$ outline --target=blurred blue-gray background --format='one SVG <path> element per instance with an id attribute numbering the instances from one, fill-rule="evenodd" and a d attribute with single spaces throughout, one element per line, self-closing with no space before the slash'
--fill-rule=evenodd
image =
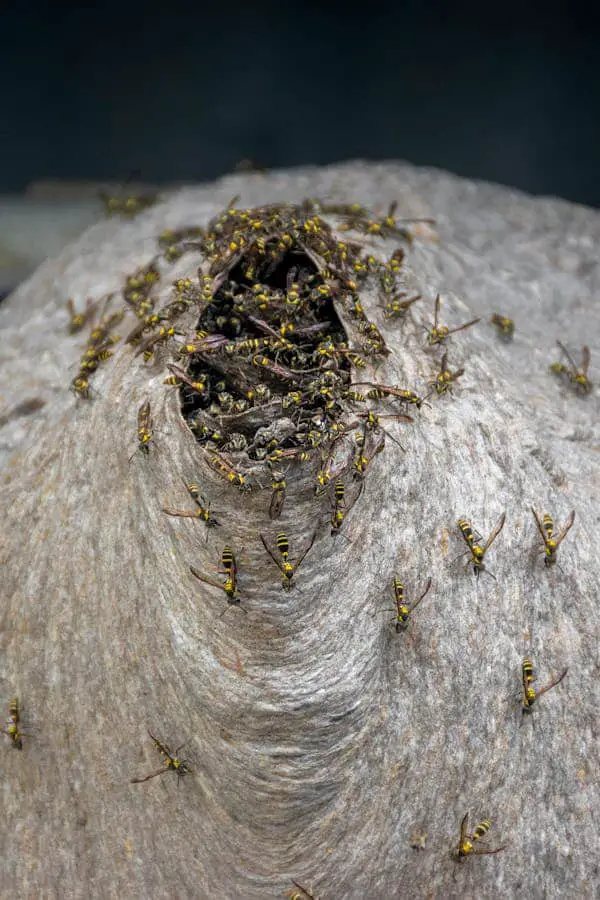
<path id="1" fill-rule="evenodd" d="M 421 1 L 390 4 L 238 2 L 204 4 L 100 2 L 94 5 L 30 2 L 2 6 L 0 193 L 22 191 L 29 182 L 45 179 L 123 180 L 133 171 L 148 183 L 208 180 L 229 171 L 244 157 L 269 168 L 360 158 L 383 159 L 398 158 L 600 207 L 598 149 L 600 145 L 599 34 L 597 21 L 583 20 L 575 5 L 544 17 L 523 4 L 513 20 L 508 6 L 455 3 L 436 6 Z"/>

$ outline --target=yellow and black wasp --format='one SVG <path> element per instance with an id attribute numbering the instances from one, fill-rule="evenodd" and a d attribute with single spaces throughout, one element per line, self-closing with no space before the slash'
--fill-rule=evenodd
<path id="1" fill-rule="evenodd" d="M 458 861 L 462 861 L 466 857 L 470 855 L 488 855 L 497 853 L 507 849 L 503 846 L 493 849 L 478 846 L 476 842 L 480 840 L 486 836 L 492 826 L 490 819 L 482 819 L 474 828 L 472 833 L 468 833 L 468 819 L 469 815 L 467 811 L 462 820 L 460 828 L 460 836 L 459 841 L 453 853 L 454 858 Z"/>
<path id="2" fill-rule="evenodd" d="M 310 891 L 299 883 L 294 879 L 290 879 L 295 888 L 288 894 L 289 900 L 317 900 L 316 896 Z"/>
<path id="3" fill-rule="evenodd" d="M 352 462 L 352 475 L 355 480 L 361 480 L 365 478 L 368 469 L 375 456 L 384 450 L 385 444 L 385 435 L 382 433 L 370 449 L 366 450 L 366 428 L 357 442 L 359 449 Z"/>
<path id="4" fill-rule="evenodd" d="M 525 715 L 532 712 L 534 704 L 539 697 L 559 684 L 564 678 L 568 671 L 568 667 L 555 679 L 546 684 L 543 688 L 536 690 L 533 684 L 537 677 L 532 661 L 528 658 L 524 658 L 522 662 L 522 713 Z"/>
<path id="5" fill-rule="evenodd" d="M 438 294 L 435 301 L 434 308 L 434 321 L 433 328 L 428 330 L 428 344 L 431 346 L 441 343 L 450 335 L 468 328 L 472 326 L 480 321 L 480 317 L 471 320 L 459 326 L 452 328 L 439 324 L 440 299 L 440 295 Z"/>
<path id="6" fill-rule="evenodd" d="M 338 534 L 344 522 L 346 513 L 345 496 L 345 486 L 342 478 L 337 478 L 334 484 L 334 499 L 331 522 L 331 535 L 334 536 Z"/>
<path id="7" fill-rule="evenodd" d="M 136 344 L 142 337 L 145 332 L 154 328 L 162 322 L 162 315 L 159 313 L 150 313 L 142 317 L 140 322 L 129 332 L 125 339 L 125 344 Z"/>
<path id="8" fill-rule="evenodd" d="M 156 748 L 164 758 L 164 763 L 161 768 L 147 775 L 132 778 L 130 783 L 141 783 L 170 771 L 174 771 L 178 777 L 178 786 L 179 784 L 179 779 L 190 773 L 191 770 L 186 760 L 180 760 L 177 755 L 179 751 L 185 744 L 180 745 L 173 751 L 165 744 L 155 737 L 149 730 L 148 733 Z"/>
<path id="9" fill-rule="evenodd" d="M 208 465 L 217 473 L 232 485 L 236 486 L 241 490 L 250 490 L 251 488 L 247 482 L 246 477 L 235 470 L 226 458 L 216 451 L 213 450 L 209 451 L 205 451 Z"/>
<path id="10" fill-rule="evenodd" d="M 370 382 L 353 382 L 351 387 L 366 385 L 370 388 L 365 395 L 365 399 L 380 400 L 390 398 L 399 400 L 406 403 L 414 405 L 419 410 L 425 401 L 414 392 L 412 391 L 393 386 Z"/>
<path id="11" fill-rule="evenodd" d="M 584 345 L 582 348 L 582 359 L 581 366 L 578 367 L 564 345 L 560 341 L 556 341 L 559 347 L 566 358 L 569 365 L 558 362 L 553 363 L 550 367 L 551 372 L 561 377 L 566 377 L 573 387 L 581 394 L 587 394 L 591 392 L 593 385 L 587 376 L 590 360 L 590 351 L 588 346 Z"/>
<path id="12" fill-rule="evenodd" d="M 545 564 L 548 568 L 556 562 L 556 555 L 558 548 L 572 526 L 575 518 L 575 510 L 571 512 L 563 528 L 558 535 L 554 535 L 554 523 L 549 513 L 544 513 L 542 520 L 532 506 L 531 509 L 544 543 Z"/>
<path id="13" fill-rule="evenodd" d="M 70 387 L 78 397 L 88 399 L 90 394 L 90 388 L 89 379 L 81 372 L 72 379 Z"/>
<path id="14" fill-rule="evenodd" d="M 421 293 L 411 297 L 408 297 L 406 292 L 396 292 L 386 301 L 383 314 L 385 319 L 389 319 L 400 318 L 405 316 L 410 307 L 421 298 Z"/>
<path id="15" fill-rule="evenodd" d="M 280 555 L 280 560 L 275 556 L 269 547 L 263 535 L 260 534 L 261 541 L 265 549 L 282 574 L 282 588 L 286 590 L 291 590 L 293 583 L 293 578 L 304 559 L 312 547 L 316 537 L 316 529 L 308 546 L 294 565 L 289 560 L 289 542 L 287 536 L 284 532 L 278 532 L 276 539 L 276 545 Z"/>
<path id="16" fill-rule="evenodd" d="M 395 577 L 393 581 L 393 587 L 396 605 L 396 610 L 387 610 L 390 611 L 396 611 L 397 614 L 395 622 L 396 633 L 401 633 L 407 629 L 409 622 L 409 618 L 416 608 L 428 593 L 432 583 L 431 577 L 427 580 L 424 590 L 415 602 L 409 608 L 404 601 L 404 593 L 405 589 L 404 585 L 399 578 Z"/>
<path id="17" fill-rule="evenodd" d="M 470 522 L 465 519 L 459 519 L 457 524 L 463 538 L 469 549 L 471 556 L 469 563 L 473 565 L 474 574 L 478 579 L 480 572 L 484 571 L 493 578 L 496 578 L 486 568 L 484 564 L 484 558 L 487 551 L 503 528 L 505 521 L 505 513 L 503 513 L 498 523 L 491 533 L 485 544 L 481 545 L 474 537 Z"/>
<path id="18" fill-rule="evenodd" d="M 440 370 L 434 378 L 427 382 L 439 395 L 452 391 L 452 384 L 464 374 L 465 369 L 461 368 L 457 370 L 452 371 L 447 368 L 447 351 L 445 351 L 440 364 Z"/>
<path id="19" fill-rule="evenodd" d="M 392 420 L 399 422 L 411 423 L 415 420 L 410 416 L 405 414 L 392 414 L 380 416 L 376 414 L 372 409 L 358 414 L 363 421 L 365 430 L 375 432 L 379 430 L 383 432 L 405 453 L 405 448 L 382 424 L 382 420 Z"/>
<path id="20" fill-rule="evenodd" d="M 491 317 L 490 321 L 498 330 L 501 336 L 506 339 L 510 339 L 513 337 L 515 329 L 515 324 L 513 320 L 507 317 L 497 313 L 494 313 Z"/>
<path id="21" fill-rule="evenodd" d="M 210 502 L 207 502 L 200 493 L 198 487 L 195 483 L 189 483 L 184 482 L 184 485 L 193 499 L 196 505 L 196 510 L 183 510 L 170 508 L 163 508 L 163 512 L 168 515 L 173 517 L 196 518 L 204 522 L 207 527 L 213 527 L 221 525 L 211 514 Z"/>
<path id="22" fill-rule="evenodd" d="M 206 584 L 219 588 L 225 592 L 229 605 L 235 605 L 243 609 L 239 600 L 237 583 L 238 579 L 238 573 L 237 562 L 233 551 L 231 547 L 226 545 L 223 549 L 221 557 L 219 572 L 227 577 L 223 583 L 207 576 L 200 572 L 194 567 L 190 566 L 191 573 L 199 580 Z"/>
<path id="23" fill-rule="evenodd" d="M 94 315 L 98 307 L 100 301 L 94 301 L 89 298 L 86 299 L 85 309 L 81 312 L 75 311 L 74 303 L 72 298 L 68 298 L 66 302 L 67 310 L 69 318 L 68 330 L 69 334 L 75 334 L 84 328 Z"/>
<path id="24" fill-rule="evenodd" d="M 8 717 L 6 720 L 6 726 L 2 731 L 11 738 L 13 748 L 23 750 L 22 737 L 27 735 L 20 730 L 20 708 L 18 698 L 14 698 L 9 702 L 8 709 Z"/>
<path id="25" fill-rule="evenodd" d="M 132 219 L 145 209 L 153 205 L 158 200 L 158 194 L 150 189 L 143 192 L 128 192 L 127 185 L 131 186 L 132 176 L 129 176 L 125 183 L 123 190 L 119 193 L 111 193 L 102 189 L 98 191 L 98 197 L 104 205 L 106 217 L 110 217 L 114 215 L 119 215 L 125 218 Z"/>
<path id="26" fill-rule="evenodd" d="M 139 449 L 148 455 L 153 435 L 151 411 L 150 403 L 147 399 L 139 408 L 137 418 L 138 430 L 137 428 L 138 446 L 128 461 L 131 461 Z"/>
<path id="27" fill-rule="evenodd" d="M 208 383 L 208 379 L 205 375 L 203 381 L 195 381 L 188 376 L 181 368 L 173 364 L 167 364 L 167 368 L 173 374 L 163 382 L 173 386 L 179 386 L 183 384 L 187 385 L 192 391 L 203 396 L 207 396 Z"/>
<path id="28" fill-rule="evenodd" d="M 272 469 L 272 477 L 271 488 L 272 492 L 269 509 L 269 515 L 272 521 L 278 518 L 281 514 L 285 502 L 287 485 L 286 474 L 280 470 Z"/>

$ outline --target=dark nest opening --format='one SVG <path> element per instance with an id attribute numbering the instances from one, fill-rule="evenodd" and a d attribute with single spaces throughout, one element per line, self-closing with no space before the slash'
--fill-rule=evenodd
<path id="1" fill-rule="evenodd" d="M 206 301 L 197 322 L 195 335 L 178 349 L 186 361 L 187 382 L 180 387 L 183 416 L 200 444 L 210 450 L 245 453 L 249 460 L 274 462 L 284 457 L 308 460 L 316 449 L 323 450 L 341 431 L 348 406 L 344 401 L 351 379 L 351 365 L 365 365 L 362 355 L 350 346 L 348 334 L 338 313 L 339 303 L 357 319 L 362 312 L 356 292 L 354 262 L 359 259 L 360 247 L 339 241 L 322 218 L 293 207 L 272 207 L 255 210 L 229 210 L 209 227 L 202 246 L 212 251 L 209 274 L 199 274 L 199 290 Z"/>

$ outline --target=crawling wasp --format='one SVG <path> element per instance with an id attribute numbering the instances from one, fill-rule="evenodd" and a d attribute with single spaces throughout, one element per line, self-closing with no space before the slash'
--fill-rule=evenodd
<path id="1" fill-rule="evenodd" d="M 544 513 L 542 521 L 533 507 L 531 507 L 536 522 L 544 543 L 545 564 L 548 568 L 556 562 L 556 555 L 558 548 L 572 526 L 575 518 L 575 510 L 571 512 L 561 532 L 556 536 L 554 536 L 554 523 L 551 517 L 548 513 Z"/>
<path id="2" fill-rule="evenodd" d="M 343 213 L 336 213 L 343 216 L 346 221 L 337 228 L 341 231 L 355 230 L 370 235 L 380 236 L 384 238 L 399 237 L 410 241 L 413 237 L 408 229 L 399 227 L 398 223 L 410 224 L 417 223 L 435 224 L 435 220 L 430 218 L 407 218 L 397 219 L 395 215 L 398 203 L 394 201 L 389 206 L 387 215 L 377 220 L 368 217 L 368 212 L 359 206 L 355 212 L 355 205 L 348 206 L 348 211 Z"/>
<path id="3" fill-rule="evenodd" d="M 556 342 L 569 363 L 569 366 L 559 362 L 554 363 L 549 367 L 552 373 L 562 377 L 566 377 L 579 393 L 584 394 L 588 394 L 592 389 L 593 385 L 587 376 L 590 360 L 590 351 L 588 346 L 584 345 L 582 348 L 582 359 L 581 366 L 578 367 L 564 345 L 559 341 Z"/>
<path id="4" fill-rule="evenodd" d="M 185 384 L 195 392 L 206 396 L 207 388 L 207 380 L 206 375 L 203 381 L 194 381 L 179 367 L 173 364 L 168 363 L 167 367 L 172 374 L 164 383 L 175 386 Z"/>
<path id="5" fill-rule="evenodd" d="M 231 484 L 236 486 L 241 490 L 251 490 L 250 486 L 243 475 L 234 470 L 230 463 L 221 454 L 214 450 L 209 451 L 205 451 L 208 465 L 217 473 Z"/>
<path id="6" fill-rule="evenodd" d="M 266 542 L 264 536 L 260 534 L 261 540 L 265 549 L 273 561 L 278 567 L 282 574 L 282 589 L 290 590 L 293 584 L 292 580 L 295 574 L 313 545 L 317 533 L 316 529 L 307 548 L 294 565 L 289 560 L 289 542 L 286 534 L 283 532 L 278 533 L 276 539 L 276 543 L 281 559 L 276 558 Z"/>
<path id="7" fill-rule="evenodd" d="M 116 215 L 131 219 L 138 215 L 140 212 L 154 204 L 157 199 L 157 193 L 121 194 L 111 194 L 104 190 L 98 190 L 98 196 L 104 205 L 106 215 L 109 217 Z"/>
<path id="8" fill-rule="evenodd" d="M 161 326 L 158 331 L 151 335 L 140 343 L 139 347 L 136 352 L 135 356 L 143 355 L 144 361 L 147 362 L 151 359 L 160 345 L 165 343 L 177 334 L 176 329 L 172 326 Z"/>
<path id="9" fill-rule="evenodd" d="M 370 389 L 365 394 L 366 399 L 379 400 L 391 397 L 413 405 L 419 410 L 425 401 L 412 391 L 403 389 L 393 386 L 370 382 L 353 382 L 351 387 L 363 385 L 369 386 Z"/>
<path id="10" fill-rule="evenodd" d="M 390 319 L 403 317 L 411 306 L 421 298 L 420 294 L 407 298 L 406 292 L 399 292 L 391 296 L 385 304 L 383 314 L 385 319 Z"/>
<path id="11" fill-rule="evenodd" d="M 223 348 L 229 343 L 228 338 L 224 335 L 217 332 L 209 334 L 205 332 L 200 332 L 196 337 L 196 339 L 192 339 L 183 343 L 178 346 L 178 352 L 180 356 L 187 356 L 199 353 L 213 353 Z"/>
<path id="12" fill-rule="evenodd" d="M 69 334 L 74 334 L 83 329 L 93 316 L 98 306 L 99 301 L 93 301 L 89 298 L 86 299 L 85 309 L 81 312 L 76 312 L 72 298 L 68 298 L 66 302 L 67 310 L 69 317 L 69 321 L 68 330 Z"/>
<path id="13" fill-rule="evenodd" d="M 122 321 L 125 314 L 123 308 L 109 313 L 103 313 L 90 331 L 89 340 L 89 346 L 97 346 L 109 340 L 114 344 L 119 338 L 115 335 L 111 335 L 111 330 Z M 105 312 L 111 300 L 113 295 L 111 294 L 107 296 L 104 307 Z"/>
<path id="14" fill-rule="evenodd" d="M 381 430 L 395 443 L 404 451 L 404 447 L 391 433 L 384 428 L 381 422 L 382 419 L 410 423 L 414 421 L 411 416 L 403 414 L 394 414 L 379 416 L 372 411 L 374 410 L 370 410 L 364 413 L 360 413 L 359 417 L 363 419 L 366 431 L 374 431 Z"/>
<path id="15" fill-rule="evenodd" d="M 131 779 L 131 783 L 141 783 L 170 771 L 174 771 L 178 777 L 178 785 L 179 779 L 192 772 L 190 768 L 185 760 L 180 760 L 176 755 L 184 744 L 180 745 L 173 751 L 165 744 L 156 738 L 149 730 L 148 733 L 156 748 L 164 758 L 164 763 L 161 768 L 145 776 L 135 777 Z"/>
<path id="16" fill-rule="evenodd" d="M 503 513 L 498 523 L 491 533 L 487 541 L 483 546 L 474 539 L 470 521 L 463 519 L 459 519 L 457 524 L 463 538 L 469 549 L 471 556 L 469 563 L 473 565 L 473 570 L 476 577 L 479 577 L 480 572 L 484 571 L 492 577 L 496 578 L 485 568 L 484 561 L 485 554 L 504 526 L 505 520 L 505 513 Z"/>
<path id="17" fill-rule="evenodd" d="M 434 345 L 440 343 L 452 334 L 470 327 L 480 321 L 480 316 L 454 328 L 439 324 L 439 315 L 441 299 L 439 293 L 436 297 L 434 308 L 434 321 L 433 328 L 428 331 L 428 345 Z"/>
<path id="18" fill-rule="evenodd" d="M 416 601 L 408 608 L 404 602 L 404 585 L 396 576 L 393 581 L 393 586 L 395 598 L 397 615 L 395 623 L 396 632 L 401 633 L 407 629 L 409 622 L 409 618 L 412 613 L 428 593 L 432 583 L 431 576 L 427 581 L 423 591 Z"/>
<path id="19" fill-rule="evenodd" d="M 138 446 L 132 455 L 129 459 L 130 463 L 137 451 L 140 450 L 147 454 L 149 451 L 150 444 L 153 435 L 152 426 L 151 410 L 149 401 L 145 401 L 139 408 L 137 417 L 138 427 L 137 431 L 138 441 Z"/>
<path id="20" fill-rule="evenodd" d="M 352 473 L 354 479 L 362 479 L 365 477 L 367 470 L 375 456 L 379 453 L 383 451 L 385 444 L 385 437 L 382 432 L 380 438 L 369 451 L 365 451 L 365 446 L 366 428 L 361 436 L 361 440 L 359 444 L 359 449 L 352 463 Z"/>
<path id="21" fill-rule="evenodd" d="M 128 334 L 125 339 L 125 344 L 134 344 L 138 342 L 146 331 L 153 329 L 156 326 L 162 321 L 162 315 L 158 313 L 151 313 L 142 317 L 140 321 Z"/>
<path id="22" fill-rule="evenodd" d="M 224 583 L 219 582 L 202 574 L 195 567 L 190 566 L 191 573 L 199 580 L 206 584 L 219 588 L 225 592 L 228 600 L 228 604 L 240 606 L 241 602 L 238 597 L 237 580 L 238 571 L 236 559 L 231 547 L 224 546 L 221 557 L 221 568 L 219 572 L 226 575 L 226 579 Z"/>
<path id="23" fill-rule="evenodd" d="M 564 678 L 568 671 L 568 667 L 556 678 L 537 691 L 533 686 L 533 683 L 537 678 L 532 661 L 525 657 L 522 662 L 522 688 L 523 692 L 522 703 L 522 711 L 523 715 L 527 714 L 532 712 L 534 704 L 539 697 L 560 683 Z"/>
<path id="24" fill-rule="evenodd" d="M 497 313 L 495 313 L 491 316 L 490 323 L 497 327 L 500 334 L 503 338 L 509 339 L 513 337 L 515 329 L 515 324 L 513 320 L 507 317 Z"/>
<path id="25" fill-rule="evenodd" d="M 196 509 L 191 511 L 182 510 L 170 508 L 163 508 L 163 512 L 170 516 L 189 518 L 197 518 L 204 522 L 207 527 L 214 527 L 220 524 L 215 518 L 211 516 L 210 502 L 206 502 L 200 493 L 197 485 L 193 483 L 188 484 L 184 482 L 186 488 L 196 504 Z"/>
<path id="26" fill-rule="evenodd" d="M 466 857 L 470 855 L 486 855 L 498 853 L 504 850 L 506 846 L 502 846 L 494 849 L 480 848 L 475 845 L 477 841 L 485 837 L 492 826 L 490 819 L 484 819 L 475 826 L 472 833 L 470 835 L 467 830 L 469 813 L 467 812 L 462 820 L 460 828 L 460 836 L 458 844 L 453 853 L 453 855 L 457 861 L 461 861 Z"/>
<path id="27" fill-rule="evenodd" d="M 334 536 L 339 533 L 345 519 L 346 510 L 345 501 L 345 486 L 342 478 L 337 478 L 334 485 L 334 503 L 331 521 L 331 535 Z"/>
<path id="28" fill-rule="evenodd" d="M 464 368 L 452 371 L 447 368 L 447 351 L 445 351 L 442 358 L 439 373 L 427 383 L 440 395 L 452 391 L 452 383 L 464 374 Z"/>
<path id="29" fill-rule="evenodd" d="M 22 737 L 27 735 L 19 730 L 20 719 L 18 698 L 14 698 L 9 702 L 8 711 L 9 714 L 6 720 L 6 728 L 2 730 L 12 739 L 12 745 L 15 749 L 22 750 Z"/>
<path id="30" fill-rule="evenodd" d="M 271 486 L 272 492 L 269 510 L 269 515 L 272 520 L 279 518 L 281 514 L 285 501 L 287 484 L 285 475 L 282 471 L 273 469 L 272 472 L 272 481 Z"/>
<path id="31" fill-rule="evenodd" d="M 71 388 L 75 393 L 76 395 L 85 399 L 89 398 L 90 388 L 89 379 L 80 372 L 77 376 L 75 376 L 71 382 Z"/>
<path id="32" fill-rule="evenodd" d="M 296 890 L 294 890 L 288 895 L 290 900 L 312 900 L 317 900 L 314 894 L 306 888 L 300 884 L 294 879 L 290 879 Z"/>

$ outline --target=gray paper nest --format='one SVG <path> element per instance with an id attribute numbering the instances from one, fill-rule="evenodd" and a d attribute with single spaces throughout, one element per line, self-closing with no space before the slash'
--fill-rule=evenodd
<path id="1" fill-rule="evenodd" d="M 596 896 L 600 889 L 598 807 L 598 562 L 600 544 L 598 391 L 583 396 L 548 371 L 562 341 L 575 355 L 590 345 L 592 382 L 600 355 L 600 216 L 592 210 L 403 165 L 357 163 L 322 169 L 229 177 L 215 185 L 182 190 L 128 222 L 112 218 L 94 226 L 24 283 L 0 308 L 4 358 L 0 371 L 3 471 L 0 701 L 21 700 L 23 752 L 3 740 L 2 891 L 13 897 L 276 898 L 296 890 L 293 879 L 318 898 Z M 439 369 L 440 353 L 426 346 L 435 296 L 442 294 L 442 320 L 452 327 L 480 315 L 482 322 L 447 339 L 451 368 L 465 370 L 451 396 L 432 396 L 410 424 L 389 428 L 407 451 L 386 440 L 337 538 L 330 535 L 330 507 L 314 490 L 314 470 L 291 464 L 285 506 L 276 524 L 269 519 L 270 485 L 257 475 L 252 491 L 241 493 L 205 464 L 205 455 L 181 414 L 181 390 L 163 385 L 168 374 L 162 354 L 148 364 L 122 341 L 91 377 L 92 396 L 85 400 L 68 391 L 86 344 L 85 332 L 68 336 L 65 300 L 119 294 L 125 278 L 155 257 L 158 233 L 210 221 L 235 196 L 242 207 L 325 198 L 384 210 L 395 200 L 401 217 L 434 217 L 438 240 L 415 239 L 406 249 L 406 270 L 421 299 L 402 320 L 385 320 L 376 290 L 361 290 L 361 303 L 391 351 L 354 377 L 423 391 Z M 239 553 L 239 594 L 246 611 L 228 608 L 226 594 L 193 578 L 188 566 L 214 573 L 225 544 Z M 506 524 L 485 558 L 495 579 L 466 569 L 457 518 L 465 517 L 486 538 L 505 510 Z M 281 576 L 260 542 L 262 532 L 274 550 L 278 530 L 289 534 L 292 562 L 316 530 L 316 541 L 296 575 L 297 590 L 281 591 Z M 451 856 L 466 811 L 472 828 L 485 817 L 494 822 L 487 846 L 505 851 L 455 862 Z M 547 567 L 531 507 L 551 513 L 558 528 L 574 508 L 576 521 L 558 554 L 558 565 Z M 521 661 L 532 657 L 542 685 L 568 666 L 567 678 L 541 700 L 532 717 L 521 716 Z M 198 481 L 221 527 L 164 515 L 163 508 L 190 505 L 181 479 Z M 392 579 L 398 575 L 412 600 L 431 576 L 433 586 L 401 635 L 394 628 Z M 181 780 L 169 772 L 140 786 L 130 781 L 162 764 L 147 731 L 184 756 L 191 771 Z M 195 277 L 200 257 L 191 251 L 174 262 L 157 293 L 167 302 L 172 279 Z M 154 434 L 148 454 L 136 452 L 137 411 L 149 400 Z M 504 342 L 488 320 L 497 311 L 516 320 L 515 338 Z M 383 260 L 398 243 L 368 242 L 369 250 Z"/>

